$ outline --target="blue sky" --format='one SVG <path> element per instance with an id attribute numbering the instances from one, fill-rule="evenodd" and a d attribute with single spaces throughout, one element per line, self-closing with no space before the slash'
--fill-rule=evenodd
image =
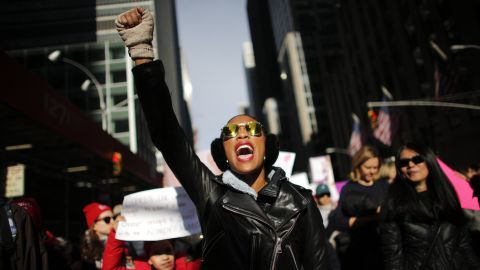
<path id="1" fill-rule="evenodd" d="M 245 77 L 242 60 L 242 43 L 250 40 L 246 10 L 246 0 L 177 0 L 176 3 L 178 28 L 181 47 L 187 59 L 193 89 L 191 114 L 194 127 L 198 129 L 197 150 L 209 149 L 211 140 L 219 135 L 221 127 L 233 116 L 239 113 L 239 106 L 248 102 Z"/>

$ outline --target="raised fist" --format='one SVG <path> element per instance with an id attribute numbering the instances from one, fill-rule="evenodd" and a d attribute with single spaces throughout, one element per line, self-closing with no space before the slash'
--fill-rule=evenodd
<path id="1" fill-rule="evenodd" d="M 121 14 L 117 16 L 115 22 L 117 31 L 127 47 L 128 47 L 130 56 L 133 60 L 138 59 L 154 59 L 154 54 L 152 45 L 154 24 L 153 18 L 148 10 L 141 7 L 137 7 Z"/>

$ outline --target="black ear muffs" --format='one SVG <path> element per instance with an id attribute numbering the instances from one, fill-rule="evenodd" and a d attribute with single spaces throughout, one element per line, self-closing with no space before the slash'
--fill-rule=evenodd
<path id="1" fill-rule="evenodd" d="M 219 138 L 217 138 L 212 141 L 211 146 L 211 154 L 218 168 L 222 171 L 226 171 L 229 167 L 225 153 L 225 151 L 223 145 L 223 140 Z"/>
<path id="2" fill-rule="evenodd" d="M 270 133 L 266 135 L 265 158 L 266 156 L 264 165 L 268 172 L 273 165 L 277 159 L 279 154 L 279 144 L 278 137 L 275 135 Z"/>
<path id="3" fill-rule="evenodd" d="M 267 170 L 269 170 L 278 158 L 279 152 L 279 142 L 277 136 L 273 134 L 267 134 L 265 144 L 265 161 L 264 165 Z M 229 167 L 225 153 L 223 145 L 223 139 L 217 138 L 212 141 L 211 146 L 211 154 L 218 168 L 222 171 L 226 171 Z"/>

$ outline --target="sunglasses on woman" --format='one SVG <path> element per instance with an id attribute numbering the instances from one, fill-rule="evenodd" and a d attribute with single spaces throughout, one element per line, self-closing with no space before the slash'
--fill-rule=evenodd
<path id="1" fill-rule="evenodd" d="M 409 165 L 410 161 L 417 165 L 426 161 L 424 159 L 422 156 L 418 155 L 416 155 L 411 158 L 405 159 L 400 159 L 399 161 L 399 165 L 401 168 L 406 167 Z"/>
<path id="2" fill-rule="evenodd" d="M 101 218 L 95 220 L 95 222 L 101 221 L 102 220 L 107 224 L 109 224 L 111 220 L 115 219 L 114 218 L 109 216 Z"/>
<path id="3" fill-rule="evenodd" d="M 258 136 L 261 134 L 262 130 L 262 126 L 259 122 L 253 121 L 249 122 L 236 124 L 228 124 L 222 128 L 222 133 L 224 138 L 233 138 L 237 136 L 239 131 L 240 127 L 245 127 L 245 128 L 247 132 L 250 136 Z"/>

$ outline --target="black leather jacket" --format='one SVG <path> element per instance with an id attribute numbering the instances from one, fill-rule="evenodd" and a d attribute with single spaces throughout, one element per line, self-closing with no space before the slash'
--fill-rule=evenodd
<path id="1" fill-rule="evenodd" d="M 325 253 L 325 238 L 322 219 L 314 202 L 310 191 L 290 183 L 281 172 L 277 171 L 269 181 L 267 193 L 273 198 L 272 202 L 263 210 L 256 200 L 251 196 L 223 183 L 221 176 L 217 177 L 200 161 L 191 145 L 187 141 L 173 111 L 169 91 L 164 81 L 164 68 L 159 60 L 137 66 L 133 70 L 139 97 L 149 128 L 153 142 L 162 153 L 166 161 L 196 206 L 204 235 L 203 260 L 202 269 L 237 269 L 241 270 L 254 269 L 327 269 L 327 261 Z"/>
<path id="2" fill-rule="evenodd" d="M 444 270 L 469 269 L 480 269 L 480 265 L 478 260 L 471 247 L 471 243 L 469 233 L 467 227 L 461 227 L 445 222 L 438 224 L 409 221 L 406 220 L 398 222 L 385 222 L 380 225 L 380 232 L 382 240 L 382 249 L 384 254 L 385 270 L 396 269 L 405 269 L 412 270 L 421 269 Z M 428 257 L 428 252 L 440 226 L 440 230 L 432 249 L 432 254 Z M 421 268 L 422 264 L 426 265 Z"/>

